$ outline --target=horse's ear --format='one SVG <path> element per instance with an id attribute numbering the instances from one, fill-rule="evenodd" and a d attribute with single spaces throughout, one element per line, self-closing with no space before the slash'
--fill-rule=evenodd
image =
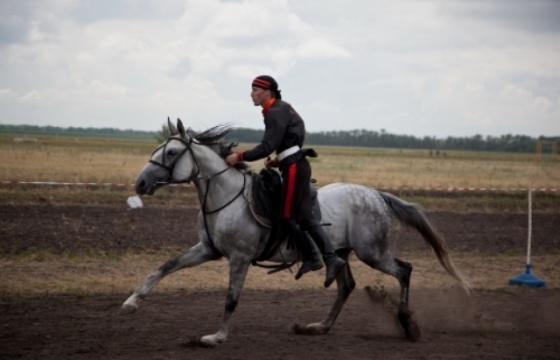
<path id="1" fill-rule="evenodd" d="M 181 120 L 178 117 L 177 122 L 177 126 L 179 134 L 180 132 L 181 137 L 185 137 L 186 132 L 183 124 Z"/>
<path id="2" fill-rule="evenodd" d="M 178 134 L 179 132 L 173 123 L 171 122 L 169 116 L 168 119 L 168 126 L 169 134 L 170 136 Z"/>

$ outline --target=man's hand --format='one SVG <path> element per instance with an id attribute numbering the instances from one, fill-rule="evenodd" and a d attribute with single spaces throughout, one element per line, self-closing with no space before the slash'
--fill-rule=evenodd
<path id="1" fill-rule="evenodd" d="M 272 158 L 268 157 L 264 160 L 264 165 L 267 169 L 271 167 L 278 167 L 278 161 L 275 157 L 275 159 L 270 159 Z"/>
<path id="2" fill-rule="evenodd" d="M 228 165 L 233 166 L 240 161 L 238 159 L 238 155 L 237 153 L 233 153 L 233 154 L 228 155 L 225 160 Z"/>

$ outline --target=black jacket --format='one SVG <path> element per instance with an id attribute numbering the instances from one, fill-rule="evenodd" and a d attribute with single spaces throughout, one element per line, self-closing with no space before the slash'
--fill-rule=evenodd
<path id="1" fill-rule="evenodd" d="M 305 136 L 305 125 L 303 120 L 290 104 L 282 100 L 277 99 L 264 115 L 265 131 L 261 143 L 252 149 L 243 153 L 243 160 L 248 161 L 255 161 L 267 157 L 274 151 L 278 154 L 287 149 L 296 145 L 302 148 Z"/>

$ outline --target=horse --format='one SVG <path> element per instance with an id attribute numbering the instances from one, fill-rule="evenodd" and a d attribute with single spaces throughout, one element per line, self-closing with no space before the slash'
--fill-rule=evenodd
<path id="1" fill-rule="evenodd" d="M 229 167 L 224 160 L 237 143 L 222 140 L 233 128 L 229 125 L 218 125 L 200 133 L 185 128 L 181 120 L 175 125 L 168 119 L 169 137 L 155 150 L 135 181 L 135 189 L 138 195 L 153 195 L 158 188 L 174 183 L 193 183 L 196 189 L 201 208 L 198 215 L 198 243 L 165 263 L 146 278 L 123 303 L 121 311 L 130 313 L 138 309 L 139 303 L 164 277 L 176 271 L 225 257 L 229 262 L 229 281 L 223 317 L 216 333 L 200 337 L 198 345 L 212 347 L 221 344 L 227 340 L 231 318 L 237 306 L 250 265 L 264 251 L 271 229 L 256 220 L 251 211 L 248 198 L 251 190 L 252 174 L 244 162 Z M 422 210 L 417 204 L 407 202 L 391 194 L 361 185 L 348 183 L 336 183 L 319 188 L 317 198 L 324 223 L 330 223 L 326 230 L 338 255 L 345 260 L 346 264 L 336 277 L 336 299 L 329 312 L 322 321 L 305 325 L 294 325 L 294 332 L 301 334 L 325 334 L 330 331 L 349 296 L 356 286 L 348 260 L 351 253 L 370 267 L 396 278 L 400 285 L 399 303 L 397 316 L 408 338 L 412 341 L 417 341 L 421 333 L 409 313 L 409 290 L 412 265 L 393 256 L 389 249 L 388 236 L 393 216 L 397 218 L 401 223 L 418 231 L 433 250 L 440 264 L 468 293 L 469 285 L 464 277 L 452 262 L 445 241 L 430 224 Z M 267 260 L 276 263 L 296 263 L 299 259 L 297 250 L 284 244 Z"/>

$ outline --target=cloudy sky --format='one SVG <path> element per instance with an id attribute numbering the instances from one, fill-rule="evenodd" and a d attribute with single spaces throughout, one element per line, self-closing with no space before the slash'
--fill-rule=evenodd
<path id="1" fill-rule="evenodd" d="M 84 127 L 108 127 L 154 131 L 159 129 L 168 116 L 181 119 L 197 131 L 224 122 L 240 127 L 263 128 L 261 110 L 253 106 L 249 96 L 251 80 L 258 74 L 271 74 L 279 83 L 284 99 L 292 104 L 305 120 L 308 131 L 366 129 L 418 136 L 446 136 L 499 135 L 560 136 L 560 0 L 522 0 L 393 0 L 389 1 L 357 0 L 164 0 L 1 0 L 0 5 L 0 123 Z"/>

